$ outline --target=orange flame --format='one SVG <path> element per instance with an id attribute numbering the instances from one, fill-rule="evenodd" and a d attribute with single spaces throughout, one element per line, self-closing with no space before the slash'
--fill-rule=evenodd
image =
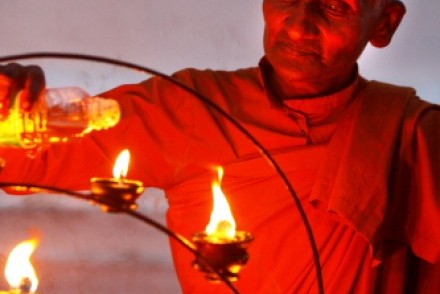
<path id="1" fill-rule="evenodd" d="M 236 224 L 231 212 L 230 207 L 224 194 L 221 188 L 221 182 L 223 175 L 223 168 L 218 167 L 218 180 L 213 182 L 212 186 L 213 196 L 213 209 L 211 213 L 210 221 L 205 230 L 205 231 L 210 237 L 221 240 L 221 239 L 226 240 L 233 239 L 235 235 L 236 231 Z"/>
<path id="2" fill-rule="evenodd" d="M 29 280 L 31 284 L 30 290 L 31 294 L 35 292 L 38 286 L 38 279 L 35 271 L 30 261 L 30 257 L 38 244 L 38 239 L 32 239 L 19 243 L 11 252 L 7 260 L 5 268 L 5 277 L 9 284 L 11 289 L 19 289 L 22 285 L 25 280 Z"/>
<path id="3" fill-rule="evenodd" d="M 113 169 L 113 177 L 116 178 L 120 179 L 122 178 L 126 178 L 128 172 L 128 168 L 130 161 L 130 153 L 128 149 L 123 149 L 125 150 L 121 151 L 116 160 Z"/>

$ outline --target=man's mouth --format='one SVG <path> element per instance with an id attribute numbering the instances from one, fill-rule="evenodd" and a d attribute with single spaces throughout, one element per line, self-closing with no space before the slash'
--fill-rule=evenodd
<path id="1" fill-rule="evenodd" d="M 312 57 L 317 57 L 321 58 L 320 50 L 316 50 L 316 46 L 300 45 L 300 44 L 280 42 L 275 44 L 277 45 L 275 46 L 281 48 L 284 52 L 295 55 L 299 56 Z"/>

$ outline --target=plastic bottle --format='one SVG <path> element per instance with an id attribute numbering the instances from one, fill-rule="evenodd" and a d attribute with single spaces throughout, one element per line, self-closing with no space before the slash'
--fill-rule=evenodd
<path id="1" fill-rule="evenodd" d="M 0 121 L 0 146 L 15 147 L 30 149 L 47 146 L 49 144 L 60 142 L 66 142 L 82 136 L 95 130 L 102 130 L 107 129 L 116 125 L 120 118 L 120 108 L 118 102 L 112 99 L 97 97 L 92 97 L 86 92 L 80 88 L 76 87 L 68 87 L 64 88 L 58 88 L 48 89 L 34 105 L 31 111 L 25 113 L 19 108 L 20 92 L 13 102 L 7 118 Z"/>

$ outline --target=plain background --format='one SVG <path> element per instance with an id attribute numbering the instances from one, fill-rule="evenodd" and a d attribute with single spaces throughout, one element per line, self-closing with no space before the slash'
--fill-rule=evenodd
<path id="1" fill-rule="evenodd" d="M 262 55 L 262 38 L 263 26 L 260 0 L 126 0 L 2 0 L 0 4 L 0 56 L 43 51 L 83 53 L 119 59 L 150 67 L 168 74 L 186 67 L 228 69 L 255 66 Z M 41 292 L 48 293 L 179 293 L 166 238 L 152 229 L 120 216 L 111 216 L 99 213 L 99 209 L 77 201 L 54 196 L 40 196 L 19 198 L 0 195 L 0 270 L 11 247 L 28 236 L 29 231 L 38 230 L 42 235 L 42 242 L 34 257 L 42 279 Z M 367 78 L 416 87 L 422 98 L 440 103 L 440 21 L 438 17 L 440 0 L 406 0 L 408 12 L 390 47 L 380 50 L 368 47 L 360 62 L 360 73 Z M 122 83 L 136 82 L 146 78 L 145 74 L 94 63 L 64 60 L 31 60 L 23 63 L 38 63 L 47 71 L 49 86 L 79 85 L 93 94 Z M 153 216 L 163 223 L 167 204 L 160 191 L 148 192 L 141 200 L 141 211 Z M 0 290 L 5 288 L 5 281 L 0 276 Z"/>

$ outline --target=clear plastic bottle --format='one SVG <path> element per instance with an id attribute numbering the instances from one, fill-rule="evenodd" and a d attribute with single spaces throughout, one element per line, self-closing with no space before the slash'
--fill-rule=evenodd
<path id="1" fill-rule="evenodd" d="M 23 112 L 19 106 L 20 94 L 17 95 L 6 119 L 0 121 L 0 146 L 16 147 L 30 149 L 47 146 L 48 144 L 60 142 L 66 142 L 96 130 L 102 130 L 107 129 L 116 125 L 120 118 L 120 108 L 118 102 L 112 99 L 97 97 L 92 97 L 86 92 L 80 88 L 76 87 L 67 87 L 63 88 L 58 88 L 48 89 L 34 105 L 31 111 L 27 112 Z"/>

